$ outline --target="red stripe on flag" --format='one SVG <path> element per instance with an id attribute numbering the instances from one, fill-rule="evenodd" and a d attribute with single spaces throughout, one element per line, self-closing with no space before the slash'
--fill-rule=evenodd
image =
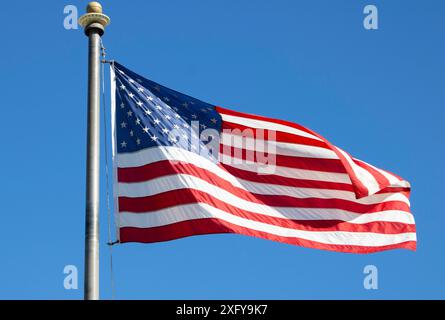
<path id="1" fill-rule="evenodd" d="M 411 250 L 416 250 L 416 241 L 409 241 L 397 244 L 375 247 L 369 246 L 337 245 L 325 244 L 313 241 L 295 238 L 282 237 L 267 233 L 235 225 L 219 219 L 196 219 L 176 223 L 160 227 L 144 228 L 124 227 L 120 229 L 120 243 L 133 242 L 138 242 L 147 243 L 168 241 L 191 236 L 200 235 L 228 233 L 233 233 L 255 237 L 300 246 L 325 250 L 337 251 L 349 253 L 370 253 L 399 248 L 403 248 Z"/>
<path id="2" fill-rule="evenodd" d="M 299 230 L 316 231 L 336 231 L 359 232 L 370 232 L 386 234 L 393 234 L 409 232 L 415 232 L 415 225 L 397 222 L 379 221 L 360 224 L 350 223 L 346 221 L 336 219 L 324 220 L 299 220 L 288 217 L 279 218 L 256 213 L 241 209 L 224 202 L 207 193 L 192 189 L 181 189 L 166 192 L 152 196 L 136 198 L 119 197 L 119 208 L 121 212 L 142 213 L 147 213 L 177 206 L 198 203 L 208 204 L 213 207 L 234 215 L 250 220 L 287 228 Z M 326 217 L 329 217 L 329 213 L 326 213 Z"/>
<path id="3" fill-rule="evenodd" d="M 390 183 L 388 179 L 382 174 L 378 171 L 374 169 L 374 168 L 359 160 L 355 159 L 354 158 L 354 162 L 359 166 L 366 170 L 371 174 L 373 175 L 373 176 L 376 180 L 378 184 L 380 189 L 383 189 L 390 185 Z"/>
<path id="4" fill-rule="evenodd" d="M 250 137 L 256 139 L 267 140 L 270 131 L 275 131 L 274 141 L 279 142 L 290 143 L 317 147 L 326 149 L 330 149 L 328 145 L 323 141 L 318 140 L 289 133 L 279 131 L 271 130 L 264 130 L 264 136 L 261 135 L 257 129 L 253 129 L 250 127 L 235 123 L 224 120 L 222 124 L 222 130 L 228 130 L 227 133 L 238 135 L 244 137 Z M 237 129 L 241 130 L 242 132 L 232 131 Z M 271 140 L 270 136 L 269 140 Z"/>
<path id="5" fill-rule="evenodd" d="M 234 186 L 230 183 L 210 171 L 196 167 L 192 165 L 174 164 L 166 164 L 160 169 L 156 162 L 153 166 L 146 166 L 138 168 L 133 168 L 132 171 L 119 169 L 118 174 L 118 181 L 125 182 L 129 181 L 128 176 L 132 177 L 151 176 L 146 181 L 164 176 L 181 173 L 190 175 L 196 177 L 231 193 L 240 198 L 251 202 L 269 206 L 280 207 L 311 208 L 320 208 L 331 209 L 335 208 L 349 211 L 357 213 L 369 213 L 387 210 L 397 210 L 409 212 L 409 208 L 406 203 L 399 201 L 390 201 L 373 204 L 362 204 L 347 200 L 339 199 L 305 198 L 300 198 L 282 195 L 272 195 L 256 194 Z M 147 198 L 147 204 L 151 203 Z M 161 201 L 167 201 L 170 199 L 164 199 Z M 174 198 L 169 200 L 175 201 Z"/>
<path id="6" fill-rule="evenodd" d="M 318 134 L 317 134 L 311 130 L 305 127 L 292 122 L 261 116 L 245 113 L 227 109 L 223 108 L 219 106 L 216 106 L 215 109 L 218 113 L 230 115 L 245 118 L 264 121 L 270 122 L 274 123 L 288 126 L 305 132 L 314 135 L 318 137 Z"/>
<path id="7" fill-rule="evenodd" d="M 220 145 L 220 153 L 231 157 L 255 162 L 261 165 L 274 165 L 278 166 L 308 170 L 328 172 L 339 173 L 347 173 L 341 161 L 337 159 L 328 159 L 314 158 L 298 157 L 275 154 L 265 153 L 258 154 L 254 151 L 224 145 Z M 265 164 L 262 158 L 258 159 L 259 156 L 274 162 Z"/>
<path id="8" fill-rule="evenodd" d="M 301 179 L 291 178 L 274 175 L 261 175 L 255 172 L 239 169 L 228 165 L 220 164 L 221 168 L 231 174 L 235 177 L 253 182 L 265 183 L 284 186 L 305 188 L 324 189 L 339 190 L 353 192 L 351 184 Z M 163 175 L 179 173 L 195 173 L 198 167 L 197 167 L 192 164 L 180 161 L 174 161 L 165 160 L 138 167 L 118 168 L 118 180 L 121 182 L 137 182 L 146 181 L 154 178 L 161 174 Z M 212 173 L 208 169 L 207 173 Z"/>

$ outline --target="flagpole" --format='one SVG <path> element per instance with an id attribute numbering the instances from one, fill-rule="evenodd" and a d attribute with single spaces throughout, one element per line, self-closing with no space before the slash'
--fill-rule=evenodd
<path id="1" fill-rule="evenodd" d="M 105 28 L 109 23 L 111 19 L 102 13 L 102 6 L 97 2 L 90 2 L 87 7 L 87 13 L 79 18 L 79 24 L 84 28 L 85 34 L 89 39 L 88 82 L 88 109 L 87 132 L 87 159 L 86 182 L 86 210 L 85 233 L 84 300 L 99 300 L 99 204 L 100 136 L 100 38 L 104 33 Z"/>

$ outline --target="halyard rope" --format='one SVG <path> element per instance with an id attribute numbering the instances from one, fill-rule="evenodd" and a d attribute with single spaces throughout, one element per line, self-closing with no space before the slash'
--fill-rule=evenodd
<path id="1" fill-rule="evenodd" d="M 104 63 L 106 55 L 105 48 L 103 44 L 102 39 L 100 39 L 101 50 L 101 54 L 102 58 L 101 60 L 102 94 L 103 118 L 104 126 L 104 142 L 105 162 L 106 184 L 106 198 L 107 212 L 108 234 L 108 243 L 110 259 L 109 261 L 110 265 L 110 277 L 111 295 L 111 299 L 114 300 L 115 296 L 115 287 L 113 265 L 113 251 L 112 247 L 115 242 L 112 242 L 111 227 L 111 214 L 110 203 L 109 180 L 109 176 L 108 153 L 108 141 L 107 136 L 108 132 L 107 125 L 107 112 L 105 100 L 105 80 Z"/>

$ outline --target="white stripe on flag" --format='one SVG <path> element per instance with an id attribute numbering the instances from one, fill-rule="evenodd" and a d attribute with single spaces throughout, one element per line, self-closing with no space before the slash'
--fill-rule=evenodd
<path id="1" fill-rule="evenodd" d="M 373 221 L 385 221 L 398 222 L 412 224 L 414 220 L 411 214 L 407 212 L 396 210 L 383 211 L 379 213 L 369 213 L 361 214 L 346 210 L 327 208 L 307 208 L 285 207 L 274 207 L 243 199 L 226 190 L 216 186 L 201 179 L 190 175 L 177 174 L 173 175 L 165 176 L 145 182 L 131 183 L 119 183 L 119 196 L 134 198 L 151 196 L 169 191 L 183 189 L 192 189 L 207 193 L 217 199 L 239 209 L 259 214 L 268 216 L 298 220 L 340 220 L 352 223 L 367 223 Z"/>
<path id="2" fill-rule="evenodd" d="M 285 125 L 267 121 L 253 119 L 235 116 L 221 113 L 222 121 L 234 123 L 249 127 L 258 129 L 271 130 L 283 132 L 292 134 L 317 140 L 322 141 L 323 140 L 314 135 L 298 129 Z"/>
<path id="3" fill-rule="evenodd" d="M 183 221 L 207 218 L 217 218 L 239 226 L 283 237 L 293 237 L 327 244 L 364 246 L 375 247 L 389 245 L 416 240 L 416 233 L 385 234 L 361 232 L 329 231 L 320 232 L 291 229 L 259 222 L 242 218 L 231 214 L 206 204 L 200 203 L 177 206 L 147 213 L 132 213 L 124 212 L 120 213 L 121 221 L 121 227 L 126 227 L 147 228 L 163 226 Z"/>

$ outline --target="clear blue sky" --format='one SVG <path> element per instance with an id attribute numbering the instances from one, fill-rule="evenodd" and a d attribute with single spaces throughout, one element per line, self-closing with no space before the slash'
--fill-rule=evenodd
<path id="1" fill-rule="evenodd" d="M 440 0 L 416 1 L 277 0 L 273 1 L 232 0 L 216 1 L 103 1 L 105 12 L 113 18 L 104 38 L 108 56 L 155 81 L 214 104 L 242 111 L 295 121 L 316 131 L 359 158 L 403 176 L 412 183 L 412 208 L 418 227 L 418 252 L 398 250 L 368 255 L 355 255 L 321 251 L 235 235 L 202 236 L 151 245 L 125 244 L 114 248 L 116 297 L 124 299 L 138 298 L 234 298 L 306 299 L 315 298 L 445 298 L 444 211 L 443 207 L 445 92 L 445 25 L 443 21 L 445 2 Z M 81 30 L 64 30 L 64 5 L 75 4 L 83 14 L 86 1 L 33 1 L 5 2 L 0 13 L 1 38 L 0 63 L 2 155 L 0 159 L 0 210 L 2 218 L 0 236 L 0 298 L 31 298 L 77 299 L 82 297 L 84 226 L 87 40 Z M 101 235 L 101 292 L 103 298 L 110 298 L 105 192 L 105 182 L 102 178 Z M 79 267 L 80 289 L 68 291 L 63 288 L 63 267 L 69 263 Z M 377 4 L 379 11 L 379 31 L 366 31 L 362 25 L 365 4 Z M 370 263 L 379 268 L 379 290 L 369 292 L 363 288 L 363 268 Z"/>

